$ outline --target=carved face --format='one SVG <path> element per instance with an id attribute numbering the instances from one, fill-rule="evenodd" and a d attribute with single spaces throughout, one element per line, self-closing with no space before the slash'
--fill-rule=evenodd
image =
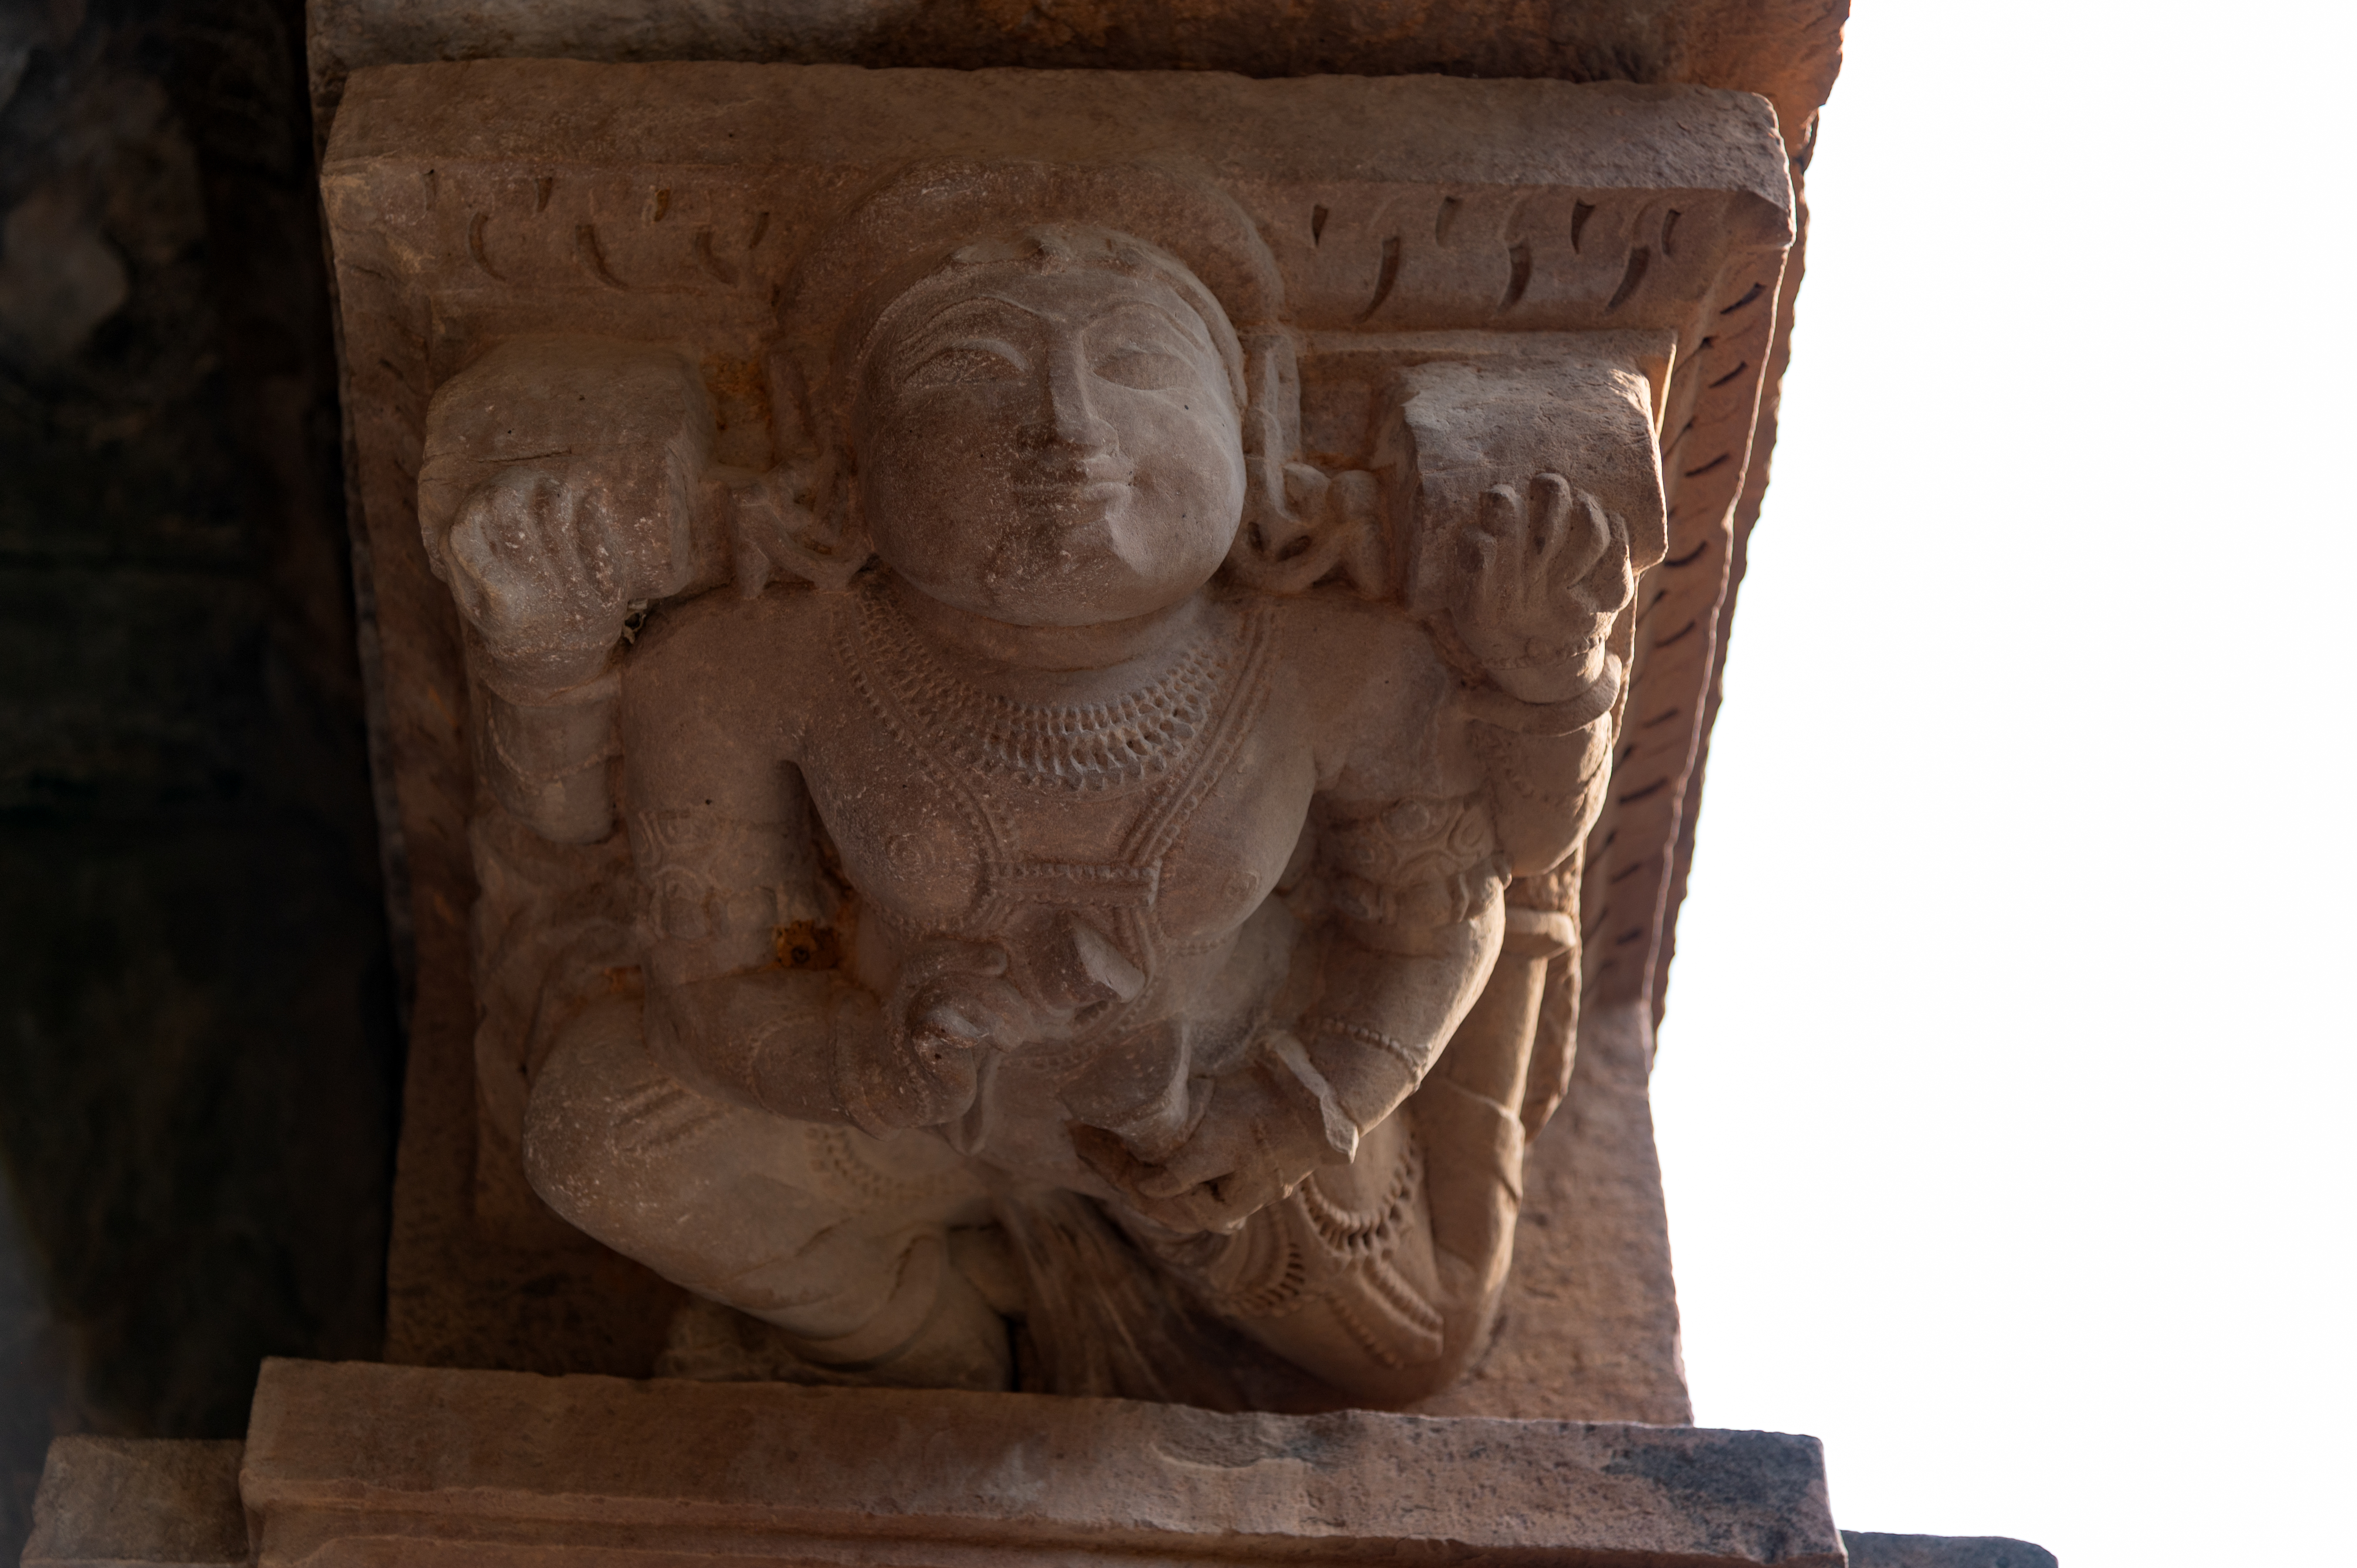
<path id="1" fill-rule="evenodd" d="M 879 557 L 925 594 L 972 613 L 1018 625 L 1092 625 L 1139 616 L 1180 602 L 1208 581 L 1224 558 L 1238 526 L 1245 488 L 1239 421 L 1227 368 L 1203 319 L 1167 284 L 1100 267 L 1043 272 L 985 266 L 960 285 L 925 292 L 886 328 L 868 356 L 855 421 L 861 508 Z"/>

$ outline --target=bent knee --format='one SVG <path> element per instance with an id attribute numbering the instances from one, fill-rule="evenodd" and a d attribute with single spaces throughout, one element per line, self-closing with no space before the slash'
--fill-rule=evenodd
<path id="1" fill-rule="evenodd" d="M 663 1202 L 661 1164 L 638 1157 L 648 1137 L 702 1110 L 698 1097 L 660 1070 L 645 1049 L 639 1003 L 619 999 L 587 1010 L 565 1027 L 532 1084 L 524 1121 L 522 1156 L 533 1188 L 565 1220 L 626 1251 L 625 1238 L 673 1205 Z"/>
<path id="2" fill-rule="evenodd" d="M 566 1222 L 694 1289 L 800 1254 L 843 1224 L 854 1212 L 831 1187 L 811 1148 L 813 1128 L 703 1095 L 666 1073 L 646 1050 L 637 1004 L 619 1001 L 587 1012 L 566 1027 L 532 1089 L 526 1110 L 522 1157 L 533 1187 Z"/>

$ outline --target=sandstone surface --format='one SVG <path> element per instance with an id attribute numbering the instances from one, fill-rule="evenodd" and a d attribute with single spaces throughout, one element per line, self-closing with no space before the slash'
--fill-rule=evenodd
<path id="1" fill-rule="evenodd" d="M 522 1563 L 592 1544 L 616 1564 L 729 1561 L 930 1564 L 1109 1561 L 1560 1563 L 1618 1568 L 1695 1568 L 1757 1564 L 1835 1568 L 1841 1550 L 1826 1511 L 1817 1444 L 1803 1436 L 1548 1422 L 1440 1421 L 1351 1412 L 1319 1417 L 1230 1416 L 1177 1407 L 1031 1396 L 692 1384 L 274 1361 L 265 1369 L 245 1459 L 244 1500 L 260 1521 L 260 1562 Z"/>
<path id="2" fill-rule="evenodd" d="M 829 579 L 823 523 L 748 534 L 748 518 L 827 513 L 825 374 L 812 306 L 897 266 L 882 212 L 920 166 L 1066 169 L 927 198 L 932 226 L 1102 210 L 1177 249 L 1242 335 L 1250 548 L 1308 553 L 1232 557 L 1240 582 L 1276 596 L 1350 587 L 1500 674 L 1467 673 L 1477 725 L 1587 726 L 1540 763 L 1491 741 L 1477 771 L 1522 779 L 1488 811 L 1595 828 L 1571 860 L 1536 852 L 1506 900 L 1513 933 L 1467 1030 L 1502 1030 L 1495 1084 L 1455 1046 L 1457 1110 L 1420 1099 L 1419 1135 L 1497 1144 L 1495 1193 L 1433 1197 L 1474 1272 L 1459 1297 L 1415 1284 L 1385 1364 L 1456 1367 L 1478 1353 L 1515 1221 L 1521 1152 L 1464 1107 L 1499 1103 L 1530 1137 L 1575 1081 L 1580 995 L 1643 1062 L 1650 949 L 1675 869 L 1681 778 L 1692 774 L 1768 364 L 1792 220 L 1786 160 L 1766 104 L 1738 93 L 1527 81 L 1249 81 L 1217 75 L 953 73 L 491 61 L 360 72 L 341 106 L 326 170 L 355 395 L 358 470 L 420 966 L 394 1280 L 393 1348 L 398 1358 L 622 1372 L 645 1370 L 672 1334 L 679 1298 L 557 1227 L 523 1179 L 526 1109 L 542 1067 L 586 1006 L 628 1034 L 640 985 L 659 1010 L 672 983 L 637 956 L 627 887 L 705 869 L 651 866 L 641 838 L 607 840 L 610 655 L 625 673 L 668 654 L 621 650 L 624 613 L 662 616 L 753 563 Z M 697 453 L 682 474 L 723 499 L 678 510 L 605 603 L 443 587 L 436 571 L 479 579 L 468 510 L 574 484 L 638 516 L 643 482 L 597 478 L 640 449 Z M 1511 513 L 1542 540 L 1578 515 L 1612 516 L 1631 581 L 1596 599 L 1581 673 L 1550 693 L 1517 630 L 1487 631 L 1458 579 L 1464 532 Z M 1655 1199 L 1609 1232 L 1655 1265 L 1584 1259 L 1576 1292 L 1642 1293 L 1643 1343 L 1503 1363 L 1559 1376 L 1496 1409 L 1677 1419 L 1674 1327 Z M 497 419 L 593 362 L 545 334 L 595 331 L 615 343 L 674 342 L 685 358 L 582 387 L 703 383 L 711 424 L 559 427 Z M 560 1205 L 575 1221 L 688 1281 L 746 1275 L 605 1209 Z M 1248 1330 L 1369 1397 L 1394 1403 L 1435 1384 L 1332 1362 L 1288 1325 Z M 1654 1191 L 1650 1151 L 1625 1137 L 1591 1176 L 1598 1193 Z M 1017 972 L 1051 1014 L 1086 1000 L 1058 980 L 1062 924 Z M 1115 929 L 1082 967 L 1114 992 L 1154 961 Z M 1094 1111 L 1150 1166 L 1158 1114 Z M 810 1319 L 802 1353 L 856 1360 L 846 1331 Z M 704 1090 L 761 1108 L 771 1090 L 722 1074 Z M 571 1133 L 545 1182 L 566 1187 L 589 1145 Z M 1374 1015 L 1318 1025 L 1368 1042 L 1394 1033 Z M 570 1101 L 564 1126 L 591 1127 L 602 1090 Z M 1308 1049 L 1347 1098 L 1350 1071 L 1314 1037 Z M 1010 1167 L 1090 1192 L 1096 1174 Z M 1400 1048 L 1428 1066 L 1435 1047 L 1412 1026 Z M 796 1089 L 819 1121 L 851 1112 Z M 1448 1175 L 1481 1169 L 1486 1155 L 1441 1160 Z M 1644 1366 L 1641 1391 L 1601 1370 Z M 823 899 L 799 917 L 825 939 Z M 1378 1137 L 1370 1161 L 1413 1157 Z M 683 811 L 712 804 L 682 782 Z"/>
<path id="3" fill-rule="evenodd" d="M 155 1565 L 158 1568 L 207 1568 L 249 1561 L 247 1524 L 236 1487 L 244 1445 L 238 1441 L 141 1440 L 75 1435 L 58 1438 L 52 1444 L 35 1511 L 34 1530 L 21 1559 L 27 1568 L 53 1568 L 96 1563 Z"/>
<path id="4" fill-rule="evenodd" d="M 1842 1530 L 1841 1534 L 1851 1568 L 2056 1568 L 2057 1557 L 2042 1548 L 2022 1541 L 1996 1537 L 1951 1537 Z"/>

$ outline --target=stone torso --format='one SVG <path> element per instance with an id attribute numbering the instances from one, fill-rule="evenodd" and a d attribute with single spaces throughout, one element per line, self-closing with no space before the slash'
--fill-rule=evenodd
<path id="1" fill-rule="evenodd" d="M 1113 672 L 968 674 L 905 618 L 882 589 L 866 586 L 837 594 L 791 592 L 716 604 L 645 651 L 649 660 L 686 659 L 713 672 L 712 702 L 738 716 L 736 730 L 794 772 L 850 897 L 838 921 L 852 977 L 883 994 L 919 944 L 940 939 L 999 945 L 1033 1014 L 1021 1047 L 989 1055 L 974 1108 L 944 1135 L 1001 1167 L 1093 1189 L 1098 1179 L 1075 1160 L 1066 1123 L 1077 1118 L 1146 1141 L 1184 1138 L 1203 1085 L 1249 1048 L 1256 1030 L 1286 1007 L 1299 928 L 1286 898 L 1310 863 L 1312 800 L 1350 770 L 1351 746 L 1326 734 L 1362 714 L 1394 737 L 1428 735 L 1445 686 L 1422 636 L 1372 617 L 1335 617 L 1255 596 L 1212 600 L 1189 633 Z M 1430 742 L 1410 748 L 1410 772 L 1441 766 Z M 1365 690 L 1361 702 L 1331 703 L 1336 683 Z"/>
<path id="2" fill-rule="evenodd" d="M 1006 944 L 1021 982 L 1044 1008 L 1043 1036 L 1092 1036 L 1222 952 L 1275 885 L 1297 842 L 1315 779 L 1305 737 L 1271 732 L 1273 615 L 1264 604 L 1218 605 L 1194 636 L 1144 660 L 1126 679 L 979 682 L 956 674 L 879 592 L 845 595 L 825 608 L 833 667 L 797 757 L 818 812 L 861 899 L 861 961 L 891 962 L 913 941 L 939 935 Z M 1114 1007 L 1071 976 L 1076 924 L 1094 934 L 1076 940 L 1119 992 L 1131 989 L 1130 965 L 1146 987 Z"/>

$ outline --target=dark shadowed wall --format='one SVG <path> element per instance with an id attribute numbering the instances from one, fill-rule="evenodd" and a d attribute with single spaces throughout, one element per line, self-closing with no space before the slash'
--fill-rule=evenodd
<path id="1" fill-rule="evenodd" d="M 260 1357 L 375 1355 L 398 1053 L 352 628 L 329 319 L 315 212 L 298 0 L 0 0 L 0 1562 L 15 1561 L 45 1444 L 54 1432 L 239 1435 Z"/>

